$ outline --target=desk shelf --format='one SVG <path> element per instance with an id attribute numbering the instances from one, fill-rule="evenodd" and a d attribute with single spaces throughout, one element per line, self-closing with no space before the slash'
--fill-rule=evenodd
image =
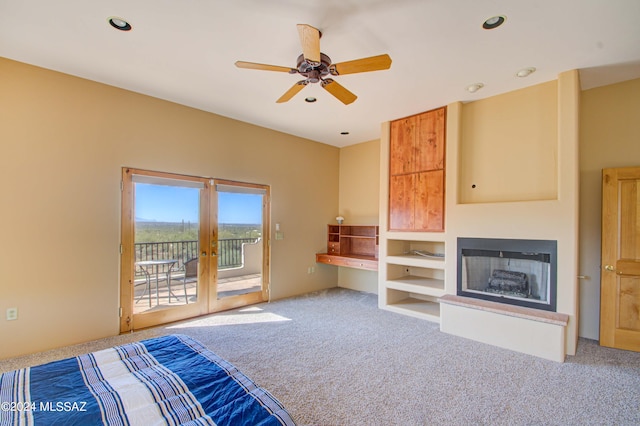
<path id="1" fill-rule="evenodd" d="M 371 270 L 377 270 L 378 260 L 379 227 L 375 225 L 333 225 L 329 224 L 327 230 L 327 253 L 320 253 L 316 255 L 316 262 L 325 264 Z"/>

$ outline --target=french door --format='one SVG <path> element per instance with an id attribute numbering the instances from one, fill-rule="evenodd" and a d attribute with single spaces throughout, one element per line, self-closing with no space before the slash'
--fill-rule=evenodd
<path id="1" fill-rule="evenodd" d="M 269 258 L 268 254 L 269 190 L 268 186 L 180 175 L 128 168 L 122 168 L 121 296 L 120 331 L 125 332 L 268 300 Z"/>

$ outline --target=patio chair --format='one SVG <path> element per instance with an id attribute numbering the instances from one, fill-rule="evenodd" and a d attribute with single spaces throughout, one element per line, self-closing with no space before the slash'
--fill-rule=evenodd
<path id="1" fill-rule="evenodd" d="M 197 282 L 198 272 L 198 258 L 192 258 L 184 263 L 184 269 L 185 271 L 184 276 L 179 278 L 182 282 L 184 290 L 186 303 L 190 303 L 187 294 L 186 284 L 190 282 Z M 196 285 L 196 297 L 197 295 L 197 283 Z"/>

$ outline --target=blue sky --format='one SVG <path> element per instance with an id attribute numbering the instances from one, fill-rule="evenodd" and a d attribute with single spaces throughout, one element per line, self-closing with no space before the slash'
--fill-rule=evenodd
<path id="1" fill-rule="evenodd" d="M 198 223 L 199 189 L 193 188 L 136 183 L 135 216 L 137 220 L 149 220 L 163 222 L 184 222 Z M 219 192 L 218 197 L 219 210 L 218 217 L 219 223 L 261 224 L 262 206 L 262 195 Z"/>

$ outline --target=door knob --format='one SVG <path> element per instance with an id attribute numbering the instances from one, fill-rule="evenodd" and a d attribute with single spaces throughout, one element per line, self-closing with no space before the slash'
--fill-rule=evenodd
<path id="1" fill-rule="evenodd" d="M 208 256 L 207 255 L 207 254 L 204 250 L 202 253 L 201 251 L 201 256 L 204 257 Z"/>
<path id="2" fill-rule="evenodd" d="M 615 271 L 615 267 L 611 265 L 605 265 L 604 269 L 608 271 L 613 271 L 611 272 Z"/>

